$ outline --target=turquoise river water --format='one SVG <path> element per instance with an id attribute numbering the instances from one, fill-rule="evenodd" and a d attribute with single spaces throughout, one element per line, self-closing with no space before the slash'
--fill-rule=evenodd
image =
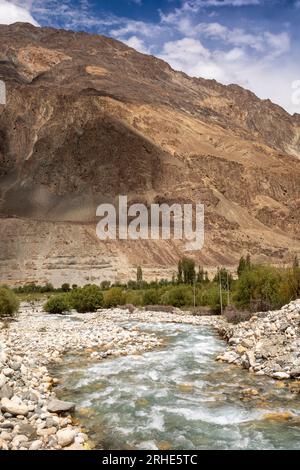
<path id="1" fill-rule="evenodd" d="M 210 328 L 188 325 L 164 323 L 160 324 L 123 323 L 128 328 L 134 326 L 164 338 L 165 346 L 141 355 L 107 359 L 97 363 L 86 363 L 86 359 L 71 356 L 67 357 L 62 368 L 57 373 L 61 377 L 63 385 L 58 392 L 61 397 L 76 402 L 77 415 L 88 430 L 93 441 L 108 450 L 117 449 L 176 449 L 181 450 L 200 449 L 300 449 L 300 396 L 297 388 L 265 377 L 259 377 L 233 366 L 216 362 L 215 357 L 225 349 L 225 344 Z"/>

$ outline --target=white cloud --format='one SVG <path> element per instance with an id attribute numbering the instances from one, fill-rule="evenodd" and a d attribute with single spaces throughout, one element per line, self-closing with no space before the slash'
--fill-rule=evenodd
<path id="1" fill-rule="evenodd" d="M 155 39 L 155 36 L 158 36 L 163 30 L 160 25 L 155 25 L 151 23 L 147 23 L 145 22 L 119 18 L 119 27 L 114 29 L 110 29 L 110 34 L 115 37 L 121 38 L 129 34 L 137 34 Z"/>
<path id="2" fill-rule="evenodd" d="M 124 43 L 128 45 L 129 47 L 133 48 L 138 51 L 145 54 L 150 54 L 150 49 L 146 47 L 144 41 L 136 36 L 132 36 L 128 39 L 123 41 L 125 42 Z"/>
<path id="3" fill-rule="evenodd" d="M 167 61 L 171 66 L 177 70 L 182 71 L 192 76 L 200 76 L 204 78 L 214 78 L 220 81 L 223 77 L 223 73 L 222 70 L 213 58 L 213 54 L 207 49 L 203 45 L 199 40 L 187 37 L 180 40 L 171 41 L 164 44 L 162 52 L 160 56 L 162 59 Z"/>
<path id="4" fill-rule="evenodd" d="M 195 0 L 190 3 L 194 3 L 196 5 L 207 7 L 224 7 L 228 6 L 237 7 L 262 4 L 264 2 L 261 0 Z"/>
<path id="5" fill-rule="evenodd" d="M 300 77 L 300 68 L 291 60 L 282 62 L 281 57 L 277 57 L 273 54 L 248 55 L 243 47 L 233 47 L 225 52 L 220 49 L 212 50 L 206 47 L 198 39 L 186 37 L 180 40 L 166 42 L 163 47 L 160 56 L 163 60 L 167 61 L 174 69 L 184 72 L 192 76 L 210 79 L 214 79 L 226 85 L 234 83 L 251 90 L 263 99 L 270 99 L 275 103 L 279 104 L 284 107 L 291 113 L 300 112 L 299 108 L 292 103 L 291 96 L 292 96 L 291 85 L 294 80 Z M 280 38 L 273 39 L 273 36 L 269 38 L 269 43 L 276 42 L 276 48 L 272 48 L 272 51 L 278 50 L 277 42 Z M 281 51 L 285 51 L 288 46 L 283 36 Z"/>
<path id="6" fill-rule="evenodd" d="M 0 24 L 12 24 L 16 22 L 25 22 L 30 23 L 38 27 L 38 24 L 33 17 L 30 12 L 28 8 L 28 3 L 24 2 L 24 6 L 21 6 L 10 1 L 4 0 L 0 0 Z"/>

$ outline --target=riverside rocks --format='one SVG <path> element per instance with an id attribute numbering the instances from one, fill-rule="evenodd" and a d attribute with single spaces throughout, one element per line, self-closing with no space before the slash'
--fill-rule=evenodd
<path id="1" fill-rule="evenodd" d="M 248 321 L 234 325 L 226 324 L 220 325 L 218 329 L 222 336 L 228 340 L 228 347 L 226 352 L 218 357 L 218 360 L 239 365 L 259 375 L 266 375 L 278 380 L 283 380 L 300 377 L 300 300 L 296 300 L 276 311 L 265 312 L 257 314 Z"/>
<path id="2" fill-rule="evenodd" d="M 66 449 L 70 448 L 83 449 L 87 446 L 88 437 L 78 425 L 74 425 L 70 415 L 76 404 L 57 400 L 53 387 L 58 381 L 49 374 L 47 366 L 61 363 L 63 354 L 69 352 L 87 355 L 87 360 L 101 360 L 105 357 L 139 353 L 157 346 L 161 343 L 156 337 L 139 331 L 126 329 L 116 324 L 115 320 L 109 319 L 110 311 L 103 311 L 91 314 L 51 315 L 44 313 L 41 304 L 30 304 L 22 303 L 18 321 L 10 323 L 10 329 L 0 327 L 0 450 L 13 450 Z"/>
<path id="3" fill-rule="evenodd" d="M 59 413 L 71 411 L 74 411 L 75 407 L 75 403 L 63 401 L 57 399 L 53 399 L 48 403 L 47 408 L 48 411 L 54 413 Z"/>
<path id="4" fill-rule="evenodd" d="M 134 326 L 130 328 L 121 326 L 124 321 L 133 320 L 155 322 L 174 322 L 216 326 L 221 320 L 215 317 L 197 317 L 178 311 L 173 313 L 118 309 L 104 310 L 95 313 L 62 315 L 51 315 L 44 313 L 40 303 L 29 304 L 22 303 L 19 316 L 16 322 L 11 323 L 9 328 L 0 328 L 0 450 L 81 449 L 89 448 L 88 437 L 79 426 L 74 424 L 72 417 L 69 413 L 74 410 L 75 404 L 57 399 L 53 387 L 59 382 L 49 374 L 48 366 L 62 363 L 62 355 L 68 352 L 83 354 L 91 361 L 101 361 L 107 357 L 141 353 L 161 345 L 162 341 L 153 334 L 143 332 Z"/>

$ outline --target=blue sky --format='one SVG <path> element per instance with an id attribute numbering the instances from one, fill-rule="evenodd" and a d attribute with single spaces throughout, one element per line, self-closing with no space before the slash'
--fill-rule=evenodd
<path id="1" fill-rule="evenodd" d="M 144 53 L 156 55 L 170 63 L 175 69 L 184 71 L 190 75 L 216 79 L 224 84 L 237 83 L 253 91 L 261 98 L 268 98 L 284 107 L 290 112 L 300 112 L 300 106 L 292 102 L 292 83 L 300 78 L 300 0 L 97 0 L 0 0 L 0 23 L 7 24 L 17 21 L 27 21 L 40 26 L 51 26 L 103 34 L 116 38 Z"/>

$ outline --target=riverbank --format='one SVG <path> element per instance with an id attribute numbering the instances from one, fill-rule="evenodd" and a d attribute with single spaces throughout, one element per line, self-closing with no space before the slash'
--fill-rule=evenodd
<path id="1" fill-rule="evenodd" d="M 300 405 L 297 381 L 281 382 L 265 376 L 258 376 L 234 365 L 216 362 L 216 357 L 224 352 L 226 345 L 214 329 L 209 326 L 181 323 L 129 320 L 124 325 L 155 334 L 164 341 L 163 346 L 139 355 L 112 358 L 88 364 L 85 359 L 69 354 L 64 359 L 64 363 L 54 371 L 56 375 L 62 381 L 56 392 L 62 399 L 76 402 L 76 418 L 89 429 L 89 435 L 98 448 L 109 450 L 174 450 L 285 449 L 299 449 L 300 428 Z"/>
<path id="2" fill-rule="evenodd" d="M 281 380 L 300 377 L 300 299 L 277 311 L 257 314 L 249 321 L 235 325 L 230 324 L 221 316 L 194 316 L 176 309 L 172 312 L 161 312 L 119 309 L 101 310 L 95 313 L 62 315 L 50 315 L 43 312 L 42 303 L 28 304 L 22 303 L 18 318 L 9 324 L 7 329 L 3 323 L 0 332 L 0 395 L 1 401 L 0 424 L 0 449 L 6 450 L 71 449 L 89 449 L 91 445 L 88 434 L 73 418 L 74 403 L 57 401 L 55 390 L 58 380 L 49 373 L 63 362 L 63 356 L 70 353 L 88 365 L 104 363 L 104 358 L 140 357 L 141 353 L 158 350 L 164 343 L 163 338 L 155 333 L 141 327 L 141 325 L 185 324 L 195 326 L 211 327 L 217 330 L 228 342 L 227 350 L 218 356 L 218 360 L 244 368 L 258 376 L 264 375 Z"/>
<path id="3" fill-rule="evenodd" d="M 162 344 L 156 335 L 143 332 L 134 327 L 129 329 L 122 327 L 121 323 L 129 319 L 133 320 L 158 322 L 189 323 L 195 325 L 216 325 L 222 320 L 217 317 L 194 317 L 185 313 L 146 312 L 140 311 L 130 312 L 122 309 L 102 310 L 96 313 L 68 315 L 64 316 L 44 314 L 41 304 L 28 304 L 22 303 L 17 321 L 10 323 L 9 328 L 0 329 L 0 394 L 1 402 L 0 425 L 0 449 L 6 450 L 71 449 L 89 449 L 89 437 L 79 425 L 74 422 L 71 414 L 74 404 L 62 403 L 56 400 L 55 387 L 57 381 L 49 372 L 48 368 L 63 361 L 63 356 L 69 352 L 85 355 L 88 361 L 100 361 L 108 356 L 136 355 L 156 348 Z"/>
<path id="4" fill-rule="evenodd" d="M 218 360 L 237 365 L 242 367 L 258 375 L 265 375 L 279 380 L 296 379 L 300 379 L 300 300 L 296 300 L 276 311 L 259 313 L 252 317 L 249 321 L 241 323 L 237 325 L 224 324 L 218 327 L 220 333 L 228 342 L 228 347 L 225 353 L 218 356 Z"/>

